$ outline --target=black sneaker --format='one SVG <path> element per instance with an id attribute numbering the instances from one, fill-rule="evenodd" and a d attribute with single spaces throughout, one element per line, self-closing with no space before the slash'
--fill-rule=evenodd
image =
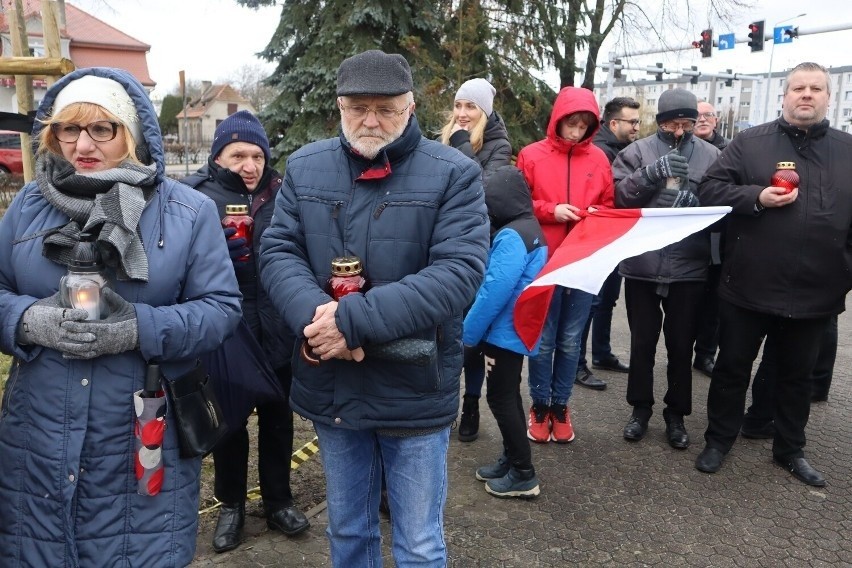
<path id="1" fill-rule="evenodd" d="M 480 481 L 487 481 L 491 479 L 497 479 L 507 475 L 511 467 L 507 455 L 504 453 L 495 463 L 490 465 L 481 467 L 476 470 L 476 479 Z"/>
<path id="2" fill-rule="evenodd" d="M 461 442 L 472 442 L 478 438 L 479 423 L 480 419 L 479 406 L 479 398 L 471 395 L 464 395 L 461 417 L 458 432 L 458 437 Z"/>

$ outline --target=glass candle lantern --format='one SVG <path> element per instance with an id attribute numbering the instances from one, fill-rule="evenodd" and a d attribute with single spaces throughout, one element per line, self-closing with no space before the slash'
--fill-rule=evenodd
<path id="1" fill-rule="evenodd" d="M 88 314 L 87 320 L 95 320 L 100 319 L 102 312 L 102 291 L 106 284 L 106 280 L 101 273 L 103 267 L 93 234 L 87 233 L 81 233 L 79 242 L 74 245 L 73 258 L 68 267 L 68 272 L 60 281 L 60 294 L 64 305 L 72 308 L 85 310 Z"/>
<path id="2" fill-rule="evenodd" d="M 221 221 L 223 227 L 228 228 L 234 228 L 237 232 L 229 239 L 237 239 L 242 238 L 246 239 L 246 246 L 251 249 L 253 239 L 253 226 L 254 222 L 252 218 L 249 214 L 249 209 L 247 205 L 225 205 L 226 216 Z M 238 258 L 237 260 L 244 262 L 249 260 L 251 255 L 247 254 Z"/>
<path id="3" fill-rule="evenodd" d="M 775 187 L 781 187 L 785 189 L 785 193 L 790 193 L 799 186 L 800 178 L 795 168 L 796 167 L 794 162 L 778 162 L 776 166 L 777 170 L 773 175 L 771 179 L 771 185 Z"/>

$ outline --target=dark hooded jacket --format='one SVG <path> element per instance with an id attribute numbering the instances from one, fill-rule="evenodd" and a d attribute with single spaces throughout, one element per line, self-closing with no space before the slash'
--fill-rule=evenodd
<path id="1" fill-rule="evenodd" d="M 253 242 L 249 245 L 252 260 L 235 271 L 243 299 L 242 304 L 243 318 L 262 348 L 274 370 L 290 364 L 296 337 L 286 328 L 265 291 L 258 276 L 258 267 L 261 236 L 271 222 L 275 198 L 282 184 L 283 176 L 267 165 L 255 192 L 250 193 L 239 175 L 218 165 L 211 156 L 206 165 L 181 181 L 214 200 L 221 219 L 225 216 L 225 205 L 247 205 L 254 222 L 253 231 Z"/>
<path id="2" fill-rule="evenodd" d="M 604 151 L 611 164 L 614 161 L 619 152 L 629 145 L 632 141 L 622 141 L 617 138 L 610 128 L 608 124 L 602 123 L 593 140 L 593 144 Z"/>
<path id="3" fill-rule="evenodd" d="M 547 260 L 547 247 L 541 227 L 532 212 L 532 204 L 528 186 L 519 170 L 513 166 L 504 166 L 495 171 L 490 178 L 486 198 L 492 233 L 492 242 L 487 265 L 485 279 L 464 321 L 464 344 L 474 346 L 484 341 L 495 346 L 524 355 L 535 355 L 538 350 L 538 342 L 531 351 L 525 347 L 515 330 L 513 316 L 516 301 L 523 290 L 541 270 Z"/>
<path id="4" fill-rule="evenodd" d="M 564 87 L 556 98 L 547 129 L 547 138 L 524 147 L 519 153 L 517 163 L 531 189 L 534 213 L 541 225 L 545 235 L 551 256 L 573 226 L 573 222 L 557 222 L 554 212 L 557 205 L 567 203 L 583 209 L 593 206 L 600 208 L 612 208 L 614 204 L 612 172 L 609 161 L 603 151 L 591 143 L 594 136 L 600 125 L 597 119 L 590 125 L 583 139 L 578 142 L 569 141 L 557 135 L 557 126 L 561 119 L 576 112 L 587 111 L 598 117 L 598 105 L 592 92 L 584 88 Z"/>
<path id="5" fill-rule="evenodd" d="M 800 319 L 821 318 L 842 312 L 845 308 L 845 298 L 852 284 L 852 136 L 829 127 L 827 119 L 804 132 L 781 119 L 748 129 L 738 134 L 707 172 L 698 189 L 702 205 L 730 205 L 734 210 L 727 216 L 726 245 L 719 287 L 719 297 L 746 309 L 782 317 Z M 770 184 L 779 161 L 795 162 L 800 179 L 798 198 L 790 205 L 754 212 L 759 193 Z"/>
<path id="6" fill-rule="evenodd" d="M 59 351 L 40 346 L 20 346 L 15 333 L 22 315 L 37 299 L 54 295 L 66 268 L 42 256 L 44 230 L 67 223 L 68 217 L 49 203 L 35 182 L 24 186 L 0 222 L 0 348 L 14 357 L 0 415 L 0 566 L 88 567 L 93 566 L 182 567 L 192 562 L 196 545 L 201 459 L 180 459 L 172 406 L 168 404 L 162 453 L 164 483 L 156 497 L 137 495 L 133 392 L 142 390 L 147 361 L 159 362 L 162 373 L 171 380 L 193 368 L 198 355 L 216 348 L 232 331 L 240 320 L 240 297 L 214 202 L 164 174 L 164 151 L 156 114 L 145 89 L 128 73 L 118 69 L 86 68 L 69 73 L 48 90 L 39 107 L 36 133 L 42 128 L 40 120 L 50 113 L 57 92 L 70 82 L 84 75 L 107 77 L 120 83 L 131 97 L 139 117 L 145 144 L 157 169 L 156 192 L 142 212 L 138 227 L 149 266 L 148 281 L 110 281 L 113 289 L 135 307 L 140 346 L 133 350 L 88 360 L 66 360 Z"/>
<path id="7" fill-rule="evenodd" d="M 658 129 L 657 133 L 632 143 L 618 155 L 612 167 L 616 185 L 616 203 L 619 208 L 656 208 L 656 200 L 660 192 L 665 186 L 665 180 L 651 183 L 645 173 L 645 167 L 676 148 L 689 162 L 689 189 L 695 194 L 699 180 L 719 155 L 719 149 L 690 133 L 686 133 L 678 140 L 671 134 Z M 710 256 L 710 239 L 708 229 L 688 236 L 677 243 L 624 260 L 619 264 L 619 273 L 624 277 L 655 282 L 663 284 L 682 281 L 702 281 L 707 279 Z"/>
<path id="8" fill-rule="evenodd" d="M 497 111 L 493 111 L 487 120 L 483 136 L 483 143 L 478 153 L 474 151 L 470 141 L 470 133 L 465 130 L 459 130 L 452 134 L 448 144 L 457 149 L 467 156 L 477 161 L 483 171 L 483 177 L 488 177 L 495 169 L 511 164 L 512 149 L 505 124 Z"/>

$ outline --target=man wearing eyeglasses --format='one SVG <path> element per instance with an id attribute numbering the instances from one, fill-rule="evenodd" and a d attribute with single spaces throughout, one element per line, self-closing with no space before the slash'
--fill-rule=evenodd
<path id="1" fill-rule="evenodd" d="M 403 56 L 370 50 L 344 60 L 337 70 L 337 92 L 342 131 L 337 137 L 308 144 L 292 154 L 286 164 L 284 185 L 276 200 L 272 223 L 262 237 L 261 273 L 264 286 L 289 327 L 306 341 L 320 362 L 317 366 L 294 356 L 291 404 L 295 412 L 313 421 L 319 440 L 325 470 L 332 564 L 336 567 L 381 565 L 382 555 L 379 510 L 381 481 L 385 476 L 392 523 L 392 553 L 397 566 L 445 567 L 448 557 L 441 523 L 447 492 L 447 457 L 450 429 L 459 409 L 459 380 L 462 362 L 461 315 L 472 301 L 482 280 L 489 243 L 489 230 L 479 165 L 454 148 L 423 137 L 416 118 L 411 70 Z M 437 355 L 423 366 L 365 356 L 362 347 L 404 338 L 434 341 Z M 358 256 L 369 287 L 333 300 L 327 288 L 333 258 Z"/>
<path id="2" fill-rule="evenodd" d="M 666 371 L 668 386 L 664 399 L 663 415 L 666 425 L 666 435 L 669 445 L 676 449 L 686 449 L 690 443 L 683 419 L 692 411 L 692 351 L 708 268 L 710 251 L 708 234 L 702 231 L 657 251 L 652 251 L 622 261 L 618 269 L 625 280 L 625 303 L 631 335 L 630 368 L 628 374 L 627 401 L 634 408 L 622 435 L 629 441 L 640 441 L 646 433 L 654 402 L 653 386 L 655 354 L 660 332 L 664 334 L 668 358 Z M 677 88 L 663 92 L 658 101 L 657 132 L 630 145 L 619 153 L 613 165 L 613 174 L 616 184 L 616 206 L 628 208 L 671 207 L 692 207 L 700 205 L 694 192 L 700 179 L 720 153 L 716 147 L 692 134 L 698 114 L 696 97 L 688 91 Z"/>
<path id="3" fill-rule="evenodd" d="M 587 344 L 590 331 L 592 336 L 592 367 L 626 374 L 629 367 L 621 362 L 612 352 L 610 339 L 612 314 L 621 290 L 621 277 L 616 268 L 607 278 L 593 301 L 588 320 L 582 336 L 579 359 L 575 383 L 596 390 L 604 390 L 607 384 L 590 371 L 586 358 Z M 639 118 L 640 103 L 629 97 L 615 97 L 605 105 L 600 127 L 592 142 L 605 153 L 611 165 L 618 153 L 636 139 L 641 122 Z"/>
<path id="4" fill-rule="evenodd" d="M 723 150 L 730 141 L 717 132 L 718 116 L 713 105 L 705 101 L 698 101 L 698 116 L 694 130 L 694 134 L 717 147 L 719 150 Z"/>

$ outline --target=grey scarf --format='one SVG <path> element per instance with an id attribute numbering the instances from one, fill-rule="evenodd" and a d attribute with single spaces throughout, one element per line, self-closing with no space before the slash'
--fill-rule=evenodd
<path id="1" fill-rule="evenodd" d="M 67 215 L 72 221 L 48 232 L 44 237 L 43 256 L 57 263 L 68 265 L 72 259 L 73 248 L 81 232 L 94 233 L 105 265 L 115 269 L 118 280 L 131 280 L 148 281 L 148 260 L 144 249 L 138 224 L 145 206 L 156 193 L 156 165 L 144 165 L 126 161 L 115 168 L 86 175 L 78 174 L 70 163 L 58 156 L 48 153 L 40 155 L 36 163 L 36 181 L 42 193 L 49 203 Z"/>

